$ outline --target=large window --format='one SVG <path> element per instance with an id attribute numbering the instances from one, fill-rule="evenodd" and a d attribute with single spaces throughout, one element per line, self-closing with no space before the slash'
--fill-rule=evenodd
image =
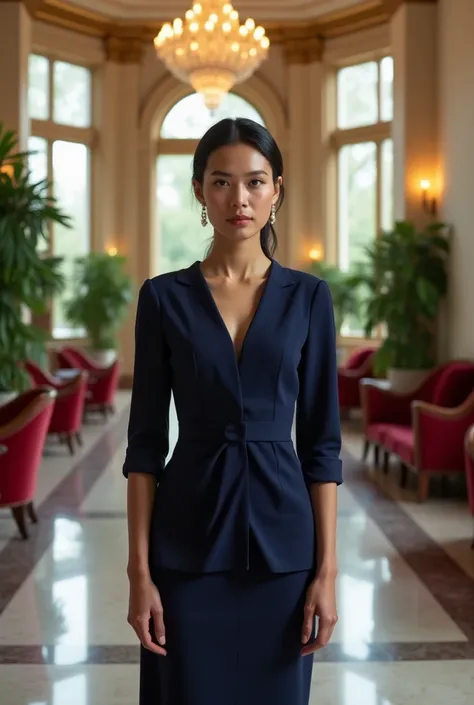
<path id="1" fill-rule="evenodd" d="M 192 160 L 198 141 L 213 124 L 226 117 L 248 117 L 264 125 L 262 118 L 253 106 L 239 96 L 232 94 L 226 96 L 218 110 L 211 114 L 199 94 L 192 94 L 178 102 L 169 112 L 163 122 L 158 148 L 157 167 L 157 210 L 156 259 L 154 271 L 162 273 L 186 267 L 197 259 L 202 259 L 212 234 L 211 225 L 203 229 L 200 223 L 200 207 L 193 195 L 191 182 L 192 176 Z"/>
<path id="2" fill-rule="evenodd" d="M 393 145 L 391 135 L 393 108 L 393 58 L 385 57 L 378 61 L 372 61 L 342 68 L 337 72 L 337 127 L 333 139 L 337 155 L 337 196 L 338 263 L 343 270 L 350 271 L 360 262 L 364 261 L 364 250 L 382 230 L 391 229 L 393 221 Z M 343 326 L 344 335 L 362 335 L 362 323 L 354 317 Z"/>
<path id="3" fill-rule="evenodd" d="M 91 73 L 88 68 L 38 55 L 31 55 L 29 63 L 29 115 L 31 119 L 31 135 L 28 148 L 36 153 L 30 158 L 30 167 L 35 179 L 48 178 L 52 183 L 52 190 L 60 207 L 72 218 L 72 229 L 55 224 L 51 233 L 51 253 L 64 259 L 62 266 L 67 283 L 64 293 L 54 301 L 52 315 L 52 333 L 54 338 L 64 338 L 82 335 L 82 331 L 71 330 L 65 319 L 63 309 L 64 300 L 70 297 L 74 259 L 89 252 L 91 240 L 90 173 L 90 156 L 93 139 L 93 131 L 91 127 Z"/>

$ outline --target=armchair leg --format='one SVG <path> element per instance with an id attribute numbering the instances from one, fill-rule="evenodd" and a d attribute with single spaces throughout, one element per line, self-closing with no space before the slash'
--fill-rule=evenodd
<path id="1" fill-rule="evenodd" d="M 73 435 L 69 433 L 66 437 L 68 447 L 71 455 L 74 455 L 75 452 L 73 439 Z"/>
<path id="2" fill-rule="evenodd" d="M 26 507 L 29 516 L 32 523 L 38 523 L 38 519 L 34 505 L 32 500 Z"/>
<path id="3" fill-rule="evenodd" d="M 388 473 L 389 469 L 389 453 L 388 451 L 384 451 L 383 456 L 383 473 L 386 474 Z"/>
<path id="4" fill-rule="evenodd" d="M 23 539 L 28 539 L 29 535 L 27 529 L 25 519 L 25 515 L 24 511 L 25 509 L 24 505 L 20 505 L 22 506 L 12 507 L 11 509 L 13 516 L 21 535 Z"/>
<path id="5" fill-rule="evenodd" d="M 400 468 L 401 470 L 400 485 L 403 489 L 406 488 L 407 484 L 408 476 L 408 468 L 406 464 L 402 462 L 401 461 Z"/>
<path id="6" fill-rule="evenodd" d="M 418 472 L 418 502 L 423 503 L 427 499 L 429 491 L 430 475 L 426 472 Z"/>
<path id="7" fill-rule="evenodd" d="M 366 461 L 370 446 L 370 442 L 366 439 L 364 445 L 364 447 L 362 457 L 362 461 L 364 462 Z"/>
<path id="8" fill-rule="evenodd" d="M 380 448 L 378 445 L 374 445 L 374 464 L 377 469 L 379 467 L 380 459 Z"/>
<path id="9" fill-rule="evenodd" d="M 83 441 L 82 436 L 80 432 L 78 432 L 75 434 L 76 440 L 79 446 L 83 446 Z"/>

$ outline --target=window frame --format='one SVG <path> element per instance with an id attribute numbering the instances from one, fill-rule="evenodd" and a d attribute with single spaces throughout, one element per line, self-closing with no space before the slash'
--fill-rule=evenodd
<path id="1" fill-rule="evenodd" d="M 330 229 L 334 239 L 332 251 L 335 262 L 339 267 L 340 245 L 340 217 L 339 206 L 340 152 L 343 147 L 363 143 L 374 143 L 376 151 L 376 214 L 375 237 L 379 237 L 383 230 L 382 225 L 383 211 L 382 207 L 383 193 L 383 180 L 382 151 L 384 142 L 393 139 L 393 113 L 391 120 L 381 120 L 382 95 L 381 64 L 385 58 L 393 58 L 389 52 L 383 52 L 371 57 L 353 61 L 347 61 L 333 68 L 332 107 L 332 130 L 329 137 L 330 158 L 329 163 L 329 178 L 331 185 L 330 192 L 333 196 L 329 210 L 331 214 Z M 358 66 L 375 61 L 377 65 L 377 83 L 378 119 L 373 124 L 347 128 L 337 128 L 338 112 L 338 73 L 345 68 Z M 379 340 L 383 337 L 381 328 L 377 326 L 372 339 L 350 334 L 340 335 L 343 340 L 355 345 L 375 339 Z"/>
<path id="2" fill-rule="evenodd" d="M 49 183 L 48 194 L 54 197 L 53 147 L 55 142 L 60 141 L 70 142 L 84 145 L 88 150 L 89 154 L 88 163 L 88 180 L 89 224 L 89 252 L 93 250 L 95 239 L 95 231 L 94 188 L 95 156 L 98 140 L 98 132 L 94 125 L 96 93 L 94 89 L 95 73 L 93 67 L 86 63 L 68 59 L 50 52 L 38 51 L 33 48 L 29 55 L 40 56 L 48 61 L 48 119 L 31 118 L 29 136 L 44 139 L 47 146 L 47 178 Z M 56 62 L 66 63 L 89 70 L 90 76 L 90 114 L 91 118 L 89 127 L 81 127 L 56 123 L 53 118 L 54 114 L 54 66 Z M 41 327 L 46 328 L 51 339 L 56 341 L 77 340 L 82 340 L 86 337 L 85 332 L 82 336 L 78 332 L 69 337 L 55 337 L 52 304 L 46 316 L 40 316 Z M 49 246 L 44 254 L 51 255 L 54 251 L 54 225 L 50 222 L 48 226 L 49 240 Z"/>

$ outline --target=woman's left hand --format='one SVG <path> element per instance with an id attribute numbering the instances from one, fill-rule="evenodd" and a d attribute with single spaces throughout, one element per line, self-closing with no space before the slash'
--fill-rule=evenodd
<path id="1" fill-rule="evenodd" d="M 313 629 L 315 617 L 318 617 L 318 629 L 315 641 L 302 649 L 301 654 L 303 656 L 309 655 L 326 646 L 330 640 L 335 626 L 338 620 L 336 605 L 336 577 L 332 575 L 322 575 L 316 577 L 307 590 L 304 612 L 304 620 L 302 630 L 302 643 L 306 645 L 310 637 Z"/>

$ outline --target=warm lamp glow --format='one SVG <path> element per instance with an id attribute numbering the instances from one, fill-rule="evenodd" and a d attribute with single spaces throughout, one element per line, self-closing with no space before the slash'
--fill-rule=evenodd
<path id="1" fill-rule="evenodd" d="M 180 80 L 191 85 L 195 91 L 203 96 L 206 106 L 211 110 L 217 109 L 225 95 L 231 90 L 233 86 L 246 80 L 256 71 L 267 56 L 270 42 L 262 26 L 257 26 L 253 18 L 248 18 L 244 24 L 240 24 L 239 15 L 230 2 L 223 0 L 201 0 L 185 13 L 184 20 L 177 18 L 171 23 L 165 23 L 154 40 L 156 53 L 173 75 Z"/>
<path id="2" fill-rule="evenodd" d="M 431 185 L 430 180 L 426 179 L 422 179 L 420 182 L 420 186 L 422 198 L 422 207 L 425 212 L 432 216 L 436 216 L 437 212 L 437 200 L 435 196 L 430 195 Z"/>
<path id="3" fill-rule="evenodd" d="M 321 246 L 317 245 L 311 248 L 309 252 L 309 256 L 311 260 L 316 261 L 320 261 L 322 258 L 322 250 Z"/>
<path id="4" fill-rule="evenodd" d="M 1 165 L 0 166 L 0 172 L 6 174 L 12 179 L 14 175 L 14 169 L 13 165 L 9 164 L 3 164 Z"/>
<path id="5" fill-rule="evenodd" d="M 109 247 L 107 250 L 107 254 L 112 257 L 117 255 L 118 253 L 118 251 L 116 247 Z"/>

